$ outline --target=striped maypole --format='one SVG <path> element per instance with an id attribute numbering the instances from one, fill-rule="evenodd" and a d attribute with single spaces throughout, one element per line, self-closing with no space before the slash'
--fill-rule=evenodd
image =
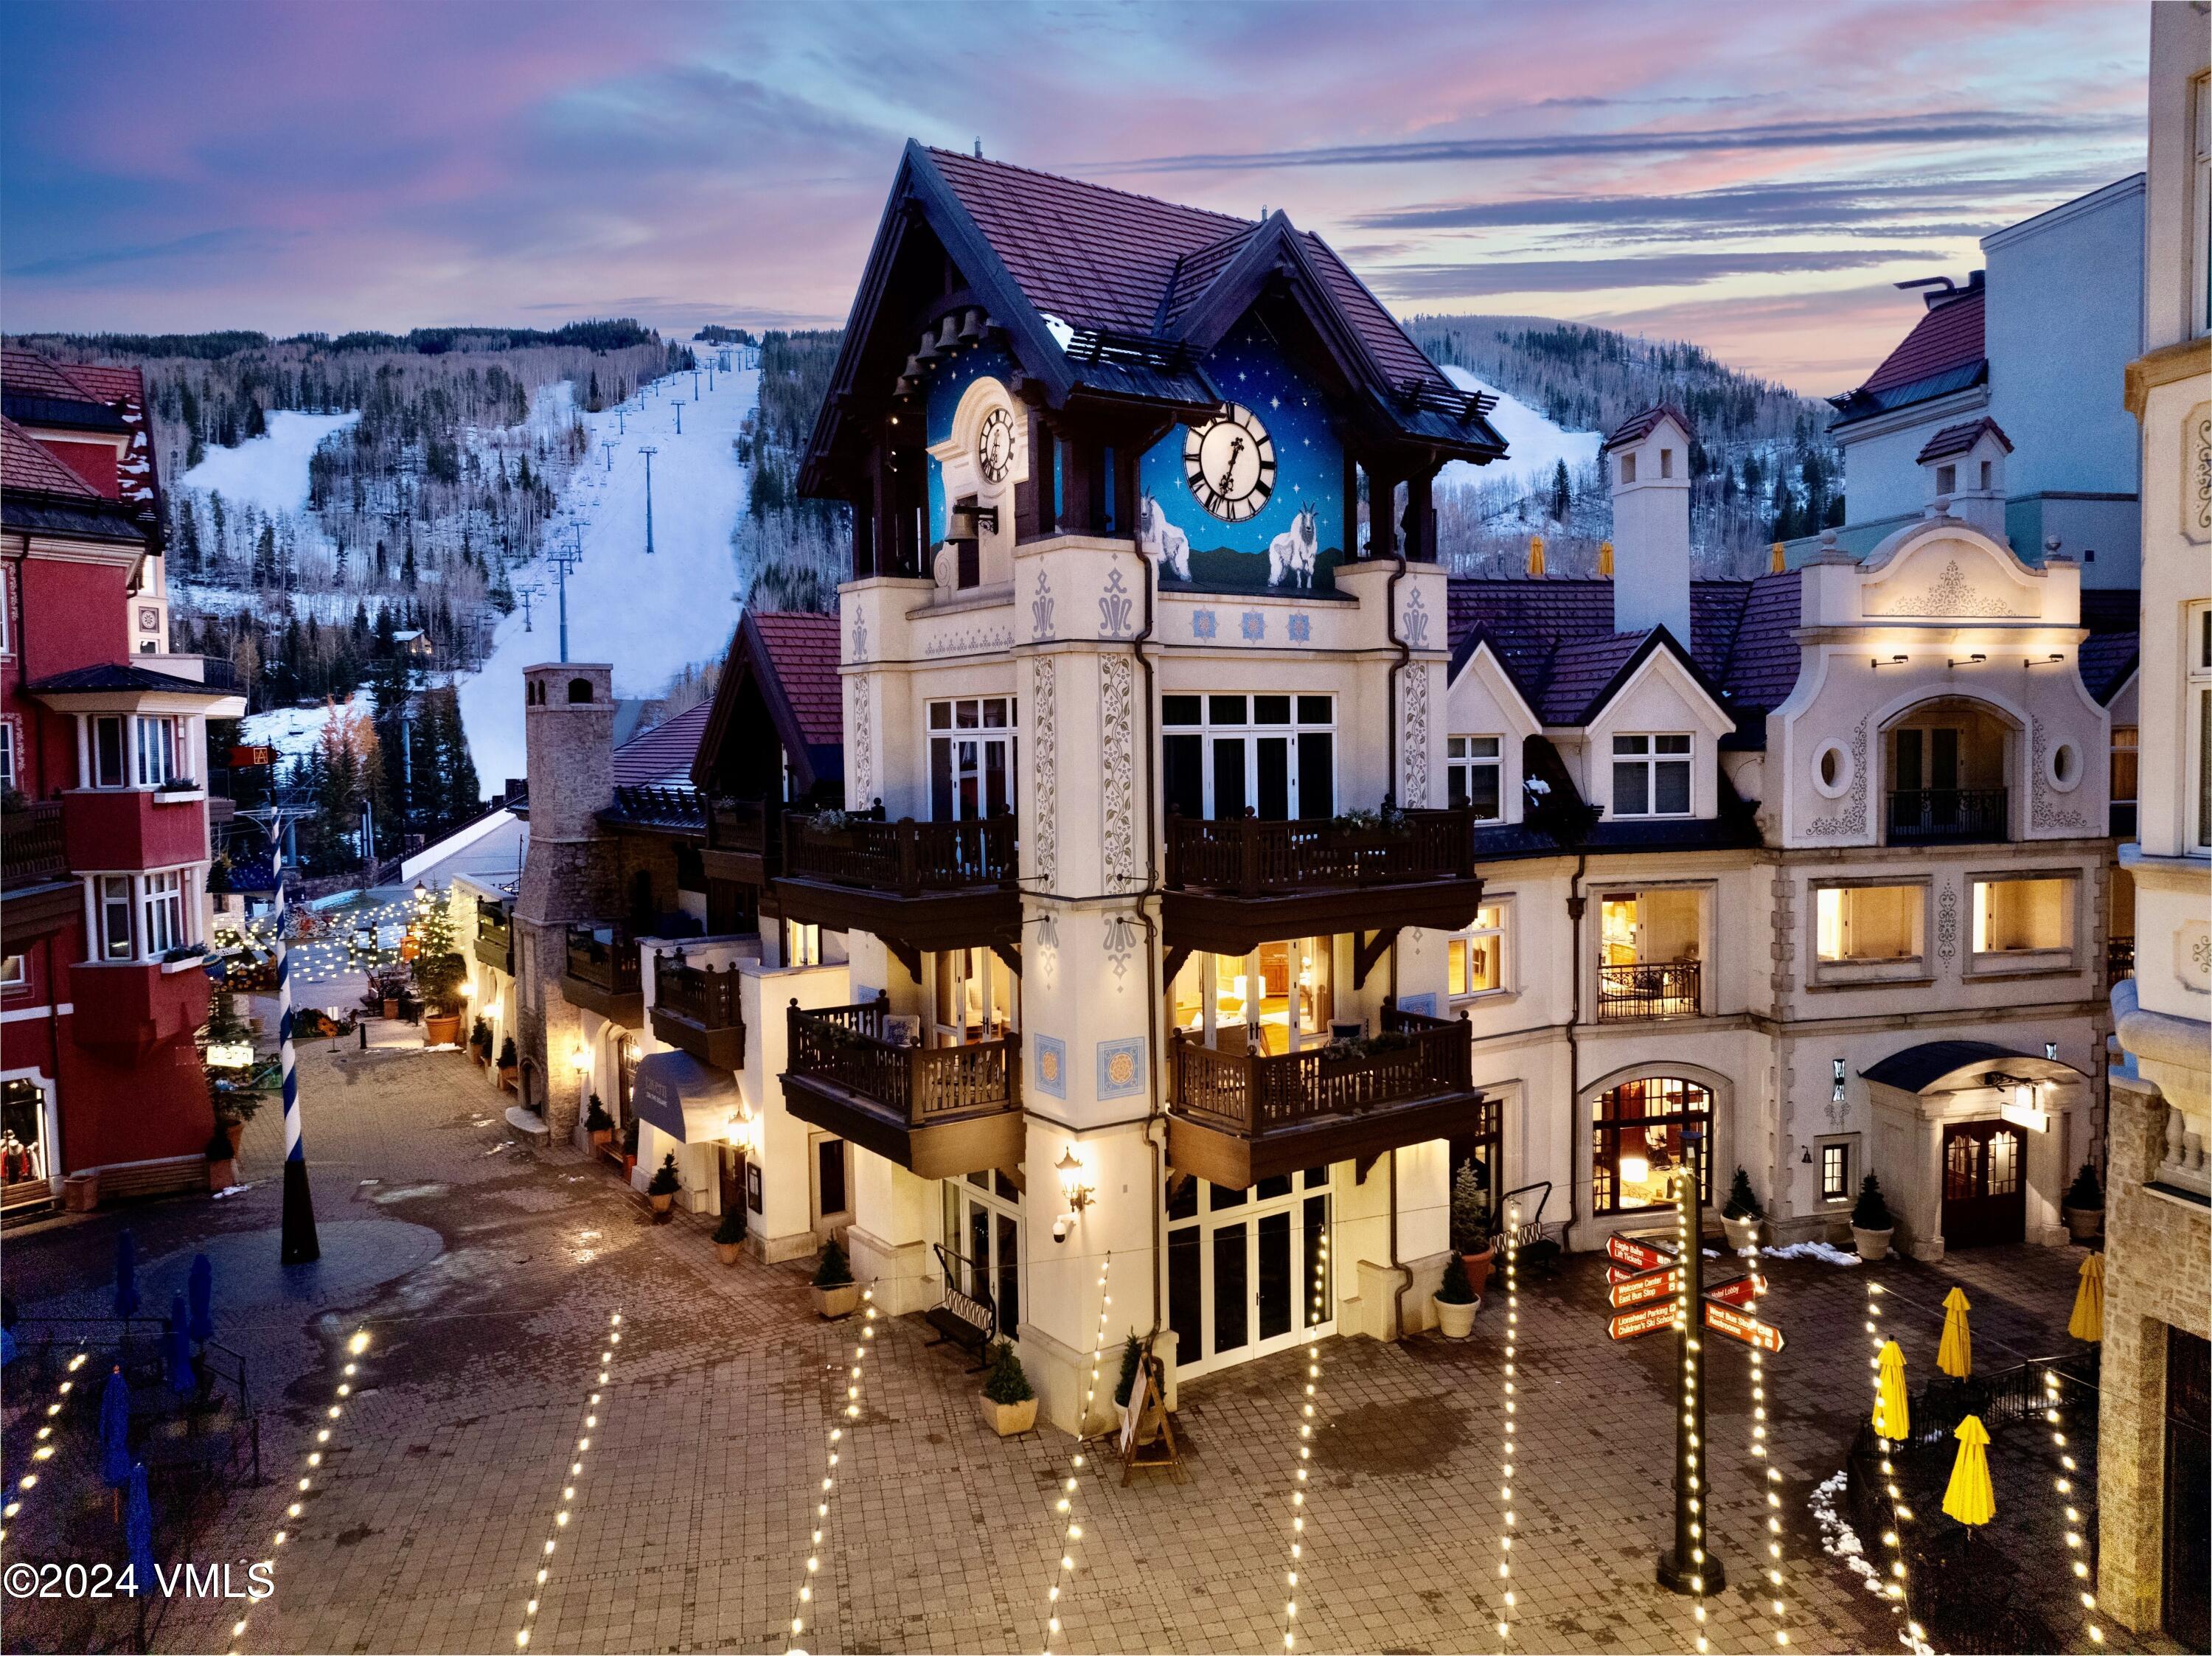
<path id="1" fill-rule="evenodd" d="M 292 998 L 285 934 L 287 910 L 283 879 L 283 850 L 281 836 L 273 839 L 272 860 L 276 881 L 276 949 L 285 1155 L 280 1263 L 285 1266 L 318 1261 L 319 1247 L 304 1156 L 297 1089 Z"/>

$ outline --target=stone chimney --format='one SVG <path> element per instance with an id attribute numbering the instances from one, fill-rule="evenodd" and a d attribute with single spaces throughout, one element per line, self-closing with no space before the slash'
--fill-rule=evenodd
<path id="1" fill-rule="evenodd" d="M 1984 416 L 1939 430 L 1921 450 L 1917 459 L 1923 473 L 1929 516 L 1947 515 L 1942 503 L 1948 501 L 1948 515 L 1973 525 L 2002 544 L 2008 544 L 2005 524 L 2006 507 L 2005 461 L 2013 446 L 1996 421 Z"/>
<path id="2" fill-rule="evenodd" d="M 1689 476 L 1690 427 L 1684 415 L 1671 407 L 1658 404 L 1631 417 L 1609 434 L 1601 452 L 1610 476 L 1613 521 L 1613 619 L 1615 631 L 1641 633 L 1662 624 L 1686 648 L 1690 643 Z"/>
<path id="3" fill-rule="evenodd" d="M 541 664 L 524 669 L 529 844 L 517 908 L 519 917 L 538 923 L 604 919 L 611 894 L 600 891 L 593 846 L 599 836 L 596 814 L 611 804 L 613 732 L 616 711 L 608 664 Z"/>

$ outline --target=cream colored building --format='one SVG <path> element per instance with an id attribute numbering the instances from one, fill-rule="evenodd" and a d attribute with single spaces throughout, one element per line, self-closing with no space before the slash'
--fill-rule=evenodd
<path id="1" fill-rule="evenodd" d="M 2105 1611 L 2132 1629 L 2164 1629 L 2191 1649 L 2206 1643 L 2208 1255 L 2208 1052 L 2212 1046 L 2212 82 L 2208 82 L 2208 7 L 2173 0 L 2152 7 L 2144 353 L 2128 367 L 2126 403 L 2141 424 L 2143 558 L 2139 699 L 2142 767 L 2136 841 L 2120 851 L 2136 905 L 2135 977 L 2112 990 L 2118 1058 L 2112 1073 L 2112 1159 L 2107 1192 L 2107 1295 L 2100 1407 L 2099 1590 Z"/>

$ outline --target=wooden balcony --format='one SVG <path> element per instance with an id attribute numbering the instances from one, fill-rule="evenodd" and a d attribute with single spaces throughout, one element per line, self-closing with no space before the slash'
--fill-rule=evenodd
<path id="1" fill-rule="evenodd" d="M 785 919 L 839 931 L 860 931 L 880 937 L 914 970 L 923 951 L 990 946 L 1012 953 L 1018 947 L 1020 924 L 1016 820 L 1011 815 L 963 822 L 931 822 L 791 814 L 781 818 L 783 868 L 772 884 L 777 905 Z"/>
<path id="2" fill-rule="evenodd" d="M 1905 845 L 2004 842 L 2008 834 L 2008 789 L 1929 789 L 1894 791 L 1888 794 L 1887 843 Z"/>
<path id="3" fill-rule="evenodd" d="M 763 888 L 782 870 L 782 801 L 715 798 L 707 801 L 702 864 L 707 876 Z"/>
<path id="4" fill-rule="evenodd" d="M 473 953 L 477 962 L 514 976 L 515 968 L 511 910 L 507 904 L 480 898 L 477 899 L 477 925 Z"/>
<path id="5" fill-rule="evenodd" d="M 563 998 L 571 1004 L 587 1010 L 630 1029 L 644 1023 L 639 946 L 635 939 L 621 928 L 612 928 L 611 938 L 601 939 L 592 927 L 571 926 L 567 932 L 565 964 L 561 987 Z"/>
<path id="6" fill-rule="evenodd" d="M 1340 818 L 1292 821 L 1188 819 L 1172 815 L 1168 821 L 1164 927 L 1167 947 L 1241 955 L 1263 941 L 1363 931 L 1386 936 L 1408 925 L 1452 931 L 1470 923 L 1480 904 L 1481 885 L 1473 863 L 1472 814 L 1465 809 L 1401 812 L 1387 822 Z"/>
<path id="7" fill-rule="evenodd" d="M 1701 961 L 1691 961 L 1600 966 L 1596 1015 L 1599 1022 L 1646 1022 L 1700 1016 L 1702 1010 Z"/>
<path id="8" fill-rule="evenodd" d="M 927 1049 L 902 1043 L 891 1022 L 885 998 L 869 1003 L 808 1011 L 792 1003 L 788 1010 L 788 1066 L 782 1078 L 786 1106 L 793 1115 L 862 1146 L 926 1179 L 952 1178 L 994 1168 L 1012 1171 L 1022 1160 L 1024 1140 L 1020 1094 L 1021 1046 L 1018 1034 L 962 1046 Z"/>
<path id="9" fill-rule="evenodd" d="M 2107 986 L 2133 978 L 2135 974 L 2136 938 L 2132 936 L 2112 936 L 2107 938 L 2106 960 Z"/>
<path id="10" fill-rule="evenodd" d="M 733 1071 L 742 1069 L 744 1059 L 744 1028 L 741 1015 L 740 973 L 735 961 L 719 968 L 689 965 L 679 949 L 674 955 L 657 956 L 654 965 L 656 988 L 651 1021 L 654 1037 L 715 1068 Z"/>
<path id="11" fill-rule="evenodd" d="M 1471 1083 L 1471 1025 L 1386 1010 L 1380 1034 L 1370 1039 L 1273 1056 L 1215 1049 L 1178 1032 L 1169 1050 L 1169 1160 L 1175 1168 L 1232 1188 L 1244 1188 L 1261 1179 L 1345 1159 L 1366 1161 L 1407 1144 L 1486 1130 L 1498 1108 Z"/>

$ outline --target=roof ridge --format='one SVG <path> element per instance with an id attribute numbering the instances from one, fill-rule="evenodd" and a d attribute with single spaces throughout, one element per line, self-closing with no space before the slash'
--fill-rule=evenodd
<path id="1" fill-rule="evenodd" d="M 1248 227 L 1262 221 L 1243 220 L 1234 215 L 1145 193 L 1096 183 L 1089 179 L 933 145 L 921 146 L 927 153 L 964 162 L 1076 185 L 1183 212 L 1214 218 Z"/>

